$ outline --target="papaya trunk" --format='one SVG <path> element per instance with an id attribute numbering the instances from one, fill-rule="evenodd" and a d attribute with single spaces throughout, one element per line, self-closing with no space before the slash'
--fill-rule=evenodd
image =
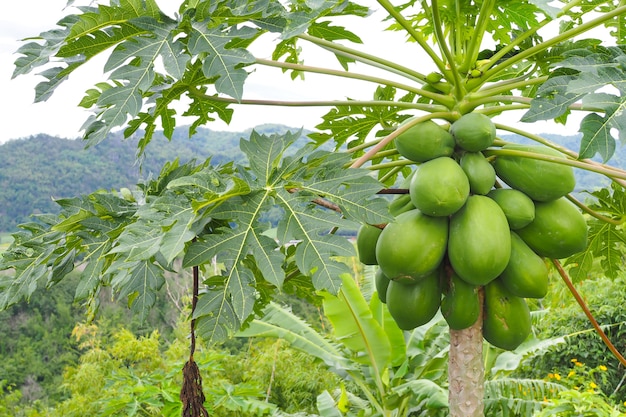
<path id="1" fill-rule="evenodd" d="M 450 417 L 484 417 L 484 365 L 483 361 L 482 308 L 481 313 L 475 324 L 468 328 L 461 330 L 450 330 L 449 369 L 449 399 Z M 482 307 L 483 299 L 481 290 L 480 302 Z"/>

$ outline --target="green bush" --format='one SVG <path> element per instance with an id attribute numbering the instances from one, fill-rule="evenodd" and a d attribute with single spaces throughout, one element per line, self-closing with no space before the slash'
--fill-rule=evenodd
<path id="1" fill-rule="evenodd" d="M 586 382 L 596 384 L 599 391 L 617 404 L 626 397 L 626 386 L 623 381 L 626 376 L 625 369 L 613 355 L 602 341 L 581 309 L 564 285 L 561 281 L 553 283 L 547 298 L 543 301 L 548 311 L 539 321 L 535 329 L 539 340 L 568 335 L 566 342 L 552 347 L 539 356 L 534 356 L 520 367 L 515 375 L 538 378 L 545 378 L 549 375 L 567 376 L 577 369 L 606 369 L 602 373 L 602 378 L 595 378 L 600 374 L 594 373 L 595 377 Z M 606 334 L 620 352 L 626 352 L 626 312 L 623 307 L 626 303 L 626 294 L 623 290 L 625 283 L 623 278 L 612 280 L 605 278 L 599 278 L 579 283 L 577 287 L 596 319 L 603 327 Z"/>

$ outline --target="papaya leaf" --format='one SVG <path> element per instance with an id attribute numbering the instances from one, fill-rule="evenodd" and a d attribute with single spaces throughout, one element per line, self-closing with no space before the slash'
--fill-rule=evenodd
<path id="1" fill-rule="evenodd" d="M 315 127 L 323 132 L 310 134 L 310 137 L 319 145 L 323 144 L 332 139 L 337 149 L 343 146 L 350 140 L 350 146 L 355 146 L 363 142 L 368 135 L 383 121 L 395 120 L 399 117 L 398 113 L 403 110 L 403 107 L 394 105 L 386 106 L 374 106 L 345 105 L 332 108 L 323 118 L 323 122 Z M 374 100 L 385 101 L 393 101 L 397 90 L 392 87 L 377 87 L 374 96 Z M 412 102 L 415 98 L 414 94 L 410 93 L 397 100 L 401 102 Z M 389 126 L 381 126 L 385 128 Z"/>
<path id="2" fill-rule="evenodd" d="M 565 265 L 570 265 L 569 274 L 574 282 L 586 279 L 593 265 L 593 261 L 599 259 L 604 275 L 613 279 L 617 278 L 624 270 L 622 256 L 623 251 L 626 244 L 626 236 L 620 226 L 593 218 L 588 220 L 588 244 L 585 250 L 567 259 Z M 610 188 L 604 188 L 590 193 L 596 201 L 588 206 L 594 210 L 608 217 L 616 219 L 622 218 L 626 212 L 626 194 L 622 188 L 612 184 Z"/>
<path id="3" fill-rule="evenodd" d="M 583 159 L 592 157 L 598 152 L 605 163 L 613 156 L 616 145 L 616 140 L 622 141 L 626 140 L 626 117 L 624 117 L 624 111 L 626 107 L 626 95 L 619 97 L 611 94 L 601 93 L 595 93 L 585 96 L 582 101 L 584 107 L 597 108 L 604 110 L 604 115 L 601 116 L 596 113 L 590 113 L 582 120 L 579 131 L 583 134 L 580 147 L 579 158 Z M 611 132 L 614 128 L 618 133 L 617 139 Z"/>
<path id="4" fill-rule="evenodd" d="M 582 98 L 584 94 L 575 94 L 568 91 L 568 84 L 577 78 L 573 75 L 558 75 L 548 79 L 537 91 L 536 96 L 531 102 L 530 108 L 522 117 L 520 121 L 530 123 L 542 120 L 546 120 L 555 119 L 567 113 L 569 106 Z"/>
<path id="5" fill-rule="evenodd" d="M 228 43 L 237 38 L 244 38 L 256 35 L 256 31 L 249 28 L 245 29 L 225 31 L 223 27 L 213 28 L 202 22 L 193 23 L 193 27 L 188 44 L 189 51 L 192 55 L 207 54 L 203 61 L 203 73 L 208 78 L 219 77 L 215 85 L 217 91 L 228 95 L 240 101 L 243 94 L 243 85 L 248 74 L 241 66 L 253 63 L 255 58 L 246 50 L 241 48 L 229 48 Z"/>
<path id="6" fill-rule="evenodd" d="M 183 261 L 183 268 L 210 264 L 216 256 L 226 267 L 218 276 L 207 278 L 215 286 L 213 293 L 222 292 L 223 303 L 211 302 L 211 306 L 228 308 L 227 317 L 234 313 L 237 322 L 247 321 L 257 306 L 255 291 L 257 283 L 256 272 L 260 273 L 263 279 L 277 288 L 282 288 L 285 275 L 285 252 L 278 249 L 282 246 L 293 246 L 293 261 L 302 274 L 310 277 L 315 288 L 337 293 L 341 284 L 340 275 L 349 271 L 348 266 L 336 258 L 354 256 L 354 247 L 346 238 L 329 232 L 336 228 L 356 228 L 356 223 L 345 218 L 366 219 L 382 222 L 387 218 L 386 205 L 372 198 L 382 185 L 367 176 L 367 171 L 346 169 L 347 156 L 325 151 L 312 151 L 308 145 L 287 156 L 288 147 L 298 138 L 300 133 L 267 136 L 252 132 L 250 139 L 241 141 L 241 148 L 249 158 L 249 169 L 239 171 L 243 175 L 225 180 L 197 174 L 188 178 L 180 178 L 170 183 L 173 190 L 193 185 L 196 190 L 191 203 L 200 216 L 208 216 L 221 223 L 206 233 L 199 233 L 196 240 L 188 245 Z M 274 239 L 268 236 L 269 225 L 260 221 L 262 214 L 277 206 L 285 213 L 278 223 Z M 346 207 L 346 214 L 316 205 L 312 202 L 322 197 Z M 210 334 L 220 334 L 213 329 L 226 329 L 233 326 L 220 327 L 219 322 L 211 321 Z M 221 316 L 221 312 L 212 312 L 213 317 Z M 222 188 L 219 193 L 214 190 Z"/>
<path id="7" fill-rule="evenodd" d="M 153 263 L 148 260 L 144 260 L 131 263 L 124 261 L 123 269 L 124 273 L 116 274 L 111 283 L 114 290 L 118 291 L 118 297 L 128 297 L 129 305 L 134 313 L 138 314 L 141 321 L 145 320 L 150 310 L 154 305 L 156 301 L 156 293 L 162 286 L 165 282 L 163 275 L 163 270 Z M 116 270 L 115 264 L 111 269 Z"/>

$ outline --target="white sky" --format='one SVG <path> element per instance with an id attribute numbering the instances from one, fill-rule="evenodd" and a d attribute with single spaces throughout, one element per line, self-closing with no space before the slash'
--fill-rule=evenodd
<path id="1" fill-rule="evenodd" d="M 18 40 L 53 28 L 58 20 L 63 17 L 66 0 L 5 0 L 0 3 L 0 90 L 4 96 L 0 103 L 0 142 L 42 133 L 71 138 L 80 136 L 80 127 L 90 113 L 77 106 L 85 90 L 97 82 L 106 80 L 101 75 L 103 60 L 91 62 L 72 75 L 69 80 L 62 84 L 47 102 L 34 104 L 34 86 L 43 79 L 32 73 L 12 79 L 13 63 L 18 56 L 14 53 L 23 43 Z M 315 100 L 333 98 L 371 99 L 375 85 L 363 82 L 333 81 L 324 76 L 306 75 L 306 81 L 292 81 L 277 69 L 259 69 L 250 76 L 244 90 L 244 98 L 266 98 L 270 95 L 276 99 Z M 321 121 L 321 117 L 329 108 L 311 108 L 301 109 L 253 106 L 240 106 L 235 108 L 233 120 L 230 126 L 219 121 L 206 126 L 215 130 L 241 130 L 265 123 L 282 123 L 290 126 L 312 128 Z M 431 68 L 425 68 L 414 44 L 406 45 L 400 34 L 380 31 L 370 26 L 381 19 L 368 19 L 366 24 L 350 28 L 363 38 L 366 45 L 377 46 L 380 55 L 387 59 L 399 61 L 405 65 L 417 68 L 424 73 L 430 72 Z M 316 49 L 305 57 L 305 64 L 331 66 L 339 68 L 334 57 Z M 565 133 L 563 127 L 546 123 L 534 125 L 531 130 L 525 123 L 524 128 L 537 132 Z M 156 0 L 164 11 L 171 15 L 176 11 L 181 0 Z M 373 1 L 361 1 L 362 4 L 373 4 Z M 265 53 L 267 58 L 271 52 L 269 48 Z M 515 123 L 521 114 L 509 123 Z M 399 45 L 395 49 L 390 45 Z"/>

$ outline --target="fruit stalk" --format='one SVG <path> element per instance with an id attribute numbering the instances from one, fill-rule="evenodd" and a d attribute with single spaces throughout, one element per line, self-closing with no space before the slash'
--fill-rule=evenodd
<path id="1" fill-rule="evenodd" d="M 484 387 L 483 343 L 482 326 L 482 308 L 479 317 L 473 325 L 463 330 L 456 330 L 450 329 L 450 343 L 448 371 L 449 375 L 449 403 L 450 417 L 484 417 L 484 411 L 483 407 Z M 480 290 L 479 299 L 482 307 L 484 294 Z"/>

